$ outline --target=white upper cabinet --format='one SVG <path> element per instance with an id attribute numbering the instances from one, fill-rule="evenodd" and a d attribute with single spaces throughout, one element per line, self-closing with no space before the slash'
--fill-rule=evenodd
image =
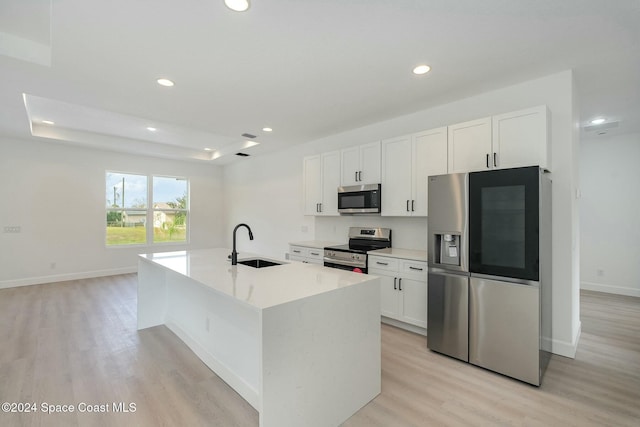
<path id="1" fill-rule="evenodd" d="M 304 191 L 303 199 L 304 201 L 304 215 L 338 215 L 337 206 L 337 190 L 340 185 L 340 170 L 341 160 L 340 151 L 334 151 L 313 156 L 305 157 L 303 161 Z"/>
<path id="2" fill-rule="evenodd" d="M 406 216 L 410 215 L 410 201 L 412 197 L 412 163 L 413 159 L 411 135 L 395 138 L 382 141 L 382 158 L 381 215 L 386 216 Z"/>
<path id="3" fill-rule="evenodd" d="M 342 150 L 341 155 L 342 166 L 341 169 L 341 184 L 344 186 L 350 185 L 373 184 L 381 183 L 381 145 L 379 141 L 371 143 Z"/>
<path id="4" fill-rule="evenodd" d="M 492 148 L 491 117 L 475 120 L 454 125 L 448 127 L 448 173 L 457 173 L 484 170 L 490 168 L 489 158 Z"/>
<path id="5" fill-rule="evenodd" d="M 319 211 L 319 204 L 322 198 L 321 165 L 321 155 L 304 157 L 303 162 L 303 194 L 304 208 L 303 210 L 305 215 L 316 215 Z"/>
<path id="6" fill-rule="evenodd" d="M 495 156 L 494 168 L 508 168 L 538 165 L 545 169 L 551 169 L 549 142 L 549 111 L 545 105 L 529 109 L 493 116 L 493 152 Z"/>
<path id="7" fill-rule="evenodd" d="M 449 126 L 448 173 L 466 172 L 538 165 L 543 168 L 550 169 L 549 133 L 549 111 L 545 105 L 532 108 L 489 117 Z"/>
<path id="8" fill-rule="evenodd" d="M 427 176 L 447 173 L 447 128 L 443 127 L 431 130 L 382 141 L 382 216 L 427 216 Z"/>
<path id="9" fill-rule="evenodd" d="M 427 188 L 428 176 L 446 174 L 447 172 L 447 127 L 442 127 L 433 130 L 421 132 L 413 135 L 413 158 L 412 173 L 413 177 L 412 194 L 413 199 L 412 208 L 412 216 L 427 216 Z"/>

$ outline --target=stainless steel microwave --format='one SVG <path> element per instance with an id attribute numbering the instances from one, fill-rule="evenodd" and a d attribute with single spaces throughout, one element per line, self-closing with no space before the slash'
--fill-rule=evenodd
<path id="1" fill-rule="evenodd" d="M 338 187 L 338 212 L 341 214 L 368 214 L 381 212 L 381 184 L 369 184 L 365 185 L 359 185 Z"/>

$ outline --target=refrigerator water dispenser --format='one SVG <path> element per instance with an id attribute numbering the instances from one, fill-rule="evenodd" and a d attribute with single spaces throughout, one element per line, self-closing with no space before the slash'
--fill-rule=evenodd
<path id="1" fill-rule="evenodd" d="M 460 257 L 461 253 L 460 242 L 460 235 L 454 234 L 437 234 L 436 237 L 437 242 L 436 243 L 439 247 L 439 260 L 436 261 L 440 264 L 460 266 Z"/>

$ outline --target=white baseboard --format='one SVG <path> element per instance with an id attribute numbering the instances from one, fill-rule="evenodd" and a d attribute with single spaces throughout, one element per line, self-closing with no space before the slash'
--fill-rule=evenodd
<path id="1" fill-rule="evenodd" d="M 399 321 L 381 315 L 381 322 L 389 325 L 425 336 L 427 336 L 427 330 L 424 328 Z"/>
<path id="2" fill-rule="evenodd" d="M 137 266 L 130 266 L 132 267 L 127 267 L 112 269 L 91 271 L 75 273 L 71 273 L 55 275 L 34 277 L 0 281 L 0 289 L 10 288 L 24 286 L 58 282 L 108 276 L 123 274 L 133 273 L 137 272 Z"/>
<path id="3" fill-rule="evenodd" d="M 577 332 L 574 338 L 571 343 L 554 339 L 552 341 L 552 353 L 558 355 L 574 359 L 577 349 L 581 333 L 581 322 L 579 322 Z"/>
<path id="4" fill-rule="evenodd" d="M 640 289 L 637 289 L 626 287 L 615 286 L 590 282 L 581 282 L 581 289 L 585 290 L 601 292 L 621 295 L 637 297 L 640 297 Z"/>

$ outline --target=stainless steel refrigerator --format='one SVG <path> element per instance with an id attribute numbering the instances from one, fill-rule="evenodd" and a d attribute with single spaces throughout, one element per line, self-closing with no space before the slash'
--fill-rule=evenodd
<path id="1" fill-rule="evenodd" d="M 537 167 L 519 168 L 434 176 L 428 177 L 428 311 L 427 344 L 430 349 L 535 385 L 539 385 L 551 352 L 551 182 L 549 175 Z"/>

